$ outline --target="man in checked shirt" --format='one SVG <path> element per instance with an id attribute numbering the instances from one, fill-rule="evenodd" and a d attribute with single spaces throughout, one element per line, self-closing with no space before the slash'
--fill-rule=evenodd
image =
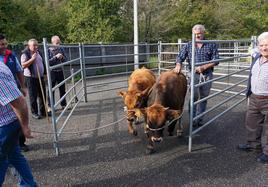
<path id="1" fill-rule="evenodd" d="M 18 143 L 20 128 L 26 138 L 33 138 L 29 126 L 28 108 L 24 97 L 18 88 L 15 80 L 10 70 L 4 63 L 0 63 L 0 186 L 2 186 L 4 181 L 6 172 L 9 164 L 12 164 L 18 172 L 20 176 L 20 182 L 19 186 L 26 186 L 33 187 L 37 186 L 32 175 L 31 170 L 25 158 L 22 154 Z"/>
<path id="2" fill-rule="evenodd" d="M 196 44 L 195 49 L 195 64 L 196 64 L 213 60 L 218 59 L 219 57 L 217 45 L 214 43 L 197 43 L 201 40 L 204 40 L 205 28 L 203 25 L 197 24 L 192 29 L 192 31 L 195 35 Z M 194 84 L 198 84 L 201 80 L 201 82 L 207 81 L 213 79 L 213 67 L 219 64 L 218 62 L 213 62 L 198 66 L 195 67 L 195 77 Z M 174 71 L 178 73 L 181 71 L 181 67 L 182 63 L 187 59 L 191 70 L 190 64 L 192 56 L 192 42 L 188 42 L 181 50 L 178 55 L 176 59 L 176 65 Z M 194 102 L 195 102 L 208 96 L 212 85 L 212 82 L 203 85 L 199 87 L 194 89 Z M 194 106 L 193 113 L 193 117 L 194 117 L 205 112 L 207 104 L 207 100 L 206 100 Z M 203 126 L 203 117 L 202 117 L 192 123 L 194 127 Z"/>

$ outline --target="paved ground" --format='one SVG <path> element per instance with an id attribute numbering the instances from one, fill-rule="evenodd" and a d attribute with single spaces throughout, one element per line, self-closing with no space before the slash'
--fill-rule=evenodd
<path id="1" fill-rule="evenodd" d="M 181 138 L 165 136 L 164 140 L 161 144 L 157 145 L 157 153 L 150 155 L 146 155 L 146 139 L 141 125 L 137 126 L 138 132 L 139 133 L 137 137 L 132 136 L 127 133 L 127 123 L 125 119 L 109 127 L 91 132 L 87 132 L 88 129 L 100 127 L 115 121 L 121 120 L 124 116 L 122 99 L 115 95 L 115 92 L 111 93 L 103 93 L 98 95 L 100 99 L 90 98 L 88 103 L 82 103 L 74 113 L 64 132 L 83 131 L 83 133 L 73 134 L 65 134 L 60 137 L 60 155 L 56 156 L 52 145 L 53 135 L 47 134 L 35 134 L 35 139 L 27 141 L 31 150 L 25 154 L 31 166 L 35 178 L 39 186 L 74 186 L 78 187 L 87 186 L 172 186 L 198 187 L 231 186 L 235 187 L 242 186 L 248 187 L 257 186 L 261 187 L 268 186 L 268 165 L 259 164 L 255 160 L 258 153 L 252 152 L 246 153 L 236 150 L 236 145 L 244 141 L 245 137 L 244 122 L 246 103 L 244 102 L 223 116 L 201 131 L 193 140 L 193 150 L 190 154 L 188 151 L 188 141 L 187 137 Z M 52 129 L 45 119 L 39 120 L 35 120 L 31 119 L 31 128 L 36 131 L 50 132 Z M 16 186 L 16 178 L 9 173 L 7 173 L 5 186 Z M 183 118 L 183 124 L 188 125 L 187 106 Z M 209 107 L 213 106 L 215 101 L 209 101 Z M 228 104 L 221 106 L 219 110 L 227 107 Z M 217 101 L 224 99 L 217 97 Z"/>

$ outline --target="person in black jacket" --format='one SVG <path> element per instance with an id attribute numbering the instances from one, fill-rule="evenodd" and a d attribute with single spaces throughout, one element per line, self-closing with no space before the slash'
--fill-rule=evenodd
<path id="1" fill-rule="evenodd" d="M 48 49 L 48 53 L 49 61 L 50 66 L 52 66 L 60 64 L 66 61 L 66 58 L 65 53 L 63 48 L 59 46 L 61 42 L 59 36 L 55 35 L 56 36 L 52 36 L 51 40 L 52 46 Z M 52 88 L 63 81 L 64 80 L 64 76 L 63 67 L 59 67 L 57 68 L 52 70 L 51 73 Z M 62 84 L 59 88 L 60 99 L 61 98 L 65 95 L 65 84 Z M 66 106 L 66 100 L 65 97 L 61 102 L 61 106 L 63 110 Z M 51 105 L 50 100 L 49 99 L 48 103 L 49 107 L 48 112 L 49 115 L 51 111 L 50 107 Z M 53 93 L 53 103 L 55 103 L 55 99 L 54 92 Z"/>

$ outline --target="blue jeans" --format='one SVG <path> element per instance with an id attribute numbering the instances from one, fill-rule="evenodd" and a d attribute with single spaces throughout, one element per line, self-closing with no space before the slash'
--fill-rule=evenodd
<path id="1" fill-rule="evenodd" d="M 31 170 L 25 158 L 21 153 L 18 143 L 19 133 L 21 128 L 18 119 L 10 124 L 2 127 L 0 127 L 0 186 L 4 185 L 3 184 L 6 172 L 9 165 L 10 164 L 15 167 L 15 168 L 18 172 L 20 175 L 20 182 L 19 186 L 24 187 L 33 187 L 37 186 L 37 185 L 34 180 Z"/>
<path id="2" fill-rule="evenodd" d="M 195 102 L 206 97 L 210 94 L 210 90 L 212 85 L 212 82 L 211 82 L 204 85 L 194 89 L 194 102 Z M 194 105 L 193 112 L 193 117 L 194 117 L 206 111 L 207 101 L 207 100 L 204 101 L 196 105 Z M 213 75 L 212 72 L 210 72 L 206 74 L 205 73 L 203 78 L 201 77 L 200 79 L 200 75 L 196 73 L 195 76 L 194 85 L 199 84 L 200 81 L 203 82 L 213 79 Z M 203 116 L 198 119 L 197 120 L 197 121 L 201 121 L 203 120 Z"/>

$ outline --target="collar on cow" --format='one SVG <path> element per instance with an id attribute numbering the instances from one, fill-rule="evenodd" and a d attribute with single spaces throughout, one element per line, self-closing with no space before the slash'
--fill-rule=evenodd
<path id="1" fill-rule="evenodd" d="M 175 118 L 169 122 L 168 120 L 165 125 L 162 127 L 155 129 L 150 128 L 148 124 L 146 124 L 146 128 L 150 130 L 151 131 L 157 131 L 162 130 L 170 125 L 176 120 L 180 119 L 182 117 L 183 113 L 183 111 L 179 117 Z"/>

